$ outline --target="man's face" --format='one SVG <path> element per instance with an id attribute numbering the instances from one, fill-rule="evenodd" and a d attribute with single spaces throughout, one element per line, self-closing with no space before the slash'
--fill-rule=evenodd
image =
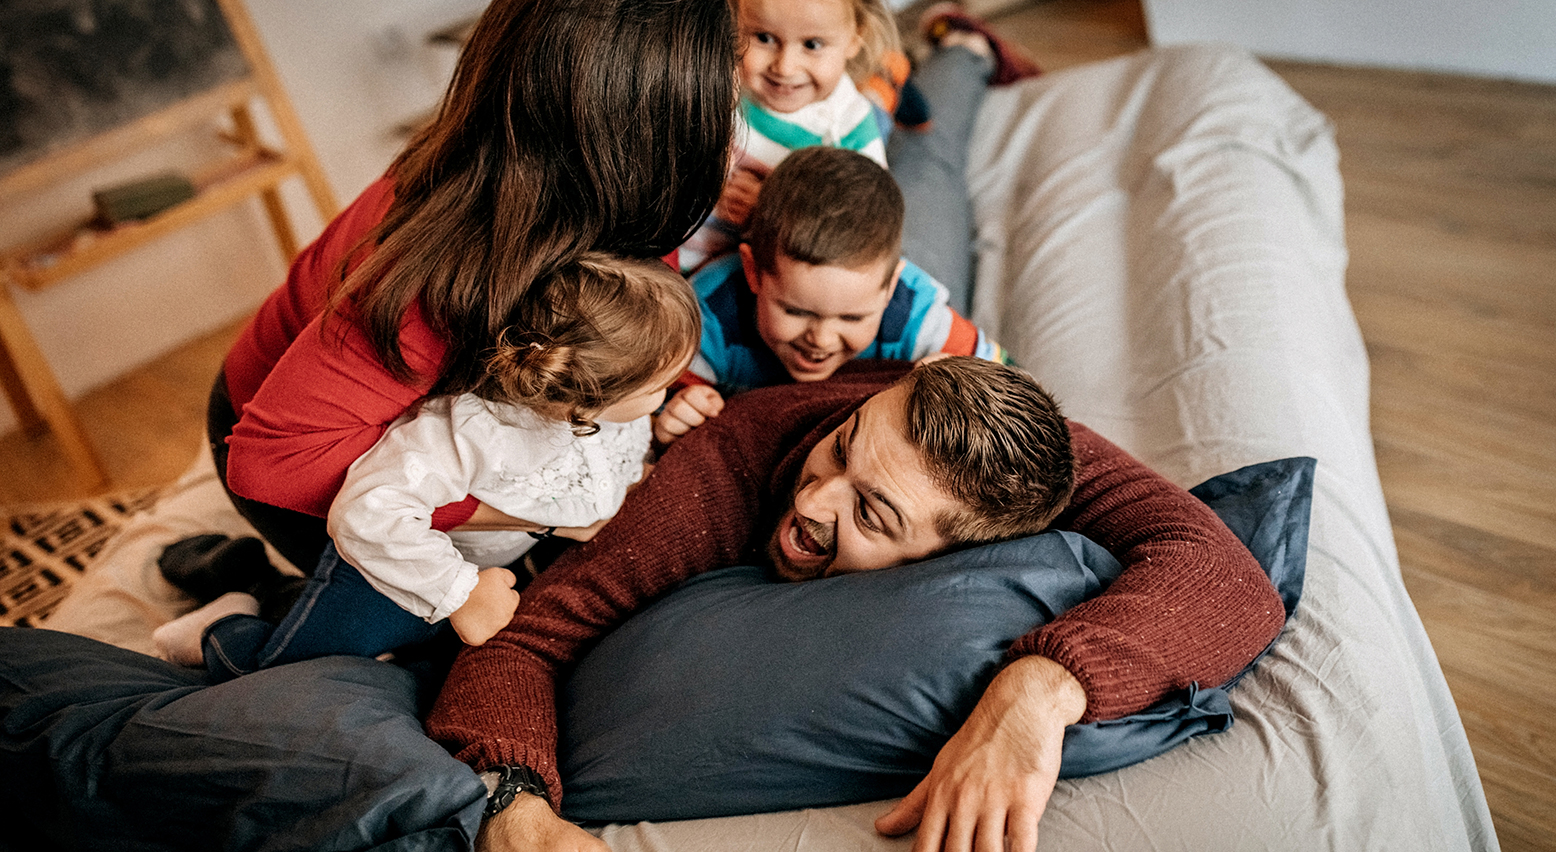
<path id="1" fill-rule="evenodd" d="M 756 318 L 759 335 L 795 381 L 818 381 L 828 377 L 873 342 L 903 266 L 901 259 L 888 257 L 857 268 L 802 263 L 779 253 L 771 273 L 760 270 L 748 245 L 740 245 L 745 277 L 756 298 Z"/>
<path id="2" fill-rule="evenodd" d="M 899 385 L 875 395 L 811 451 L 797 481 L 792 506 L 781 518 L 767 548 L 779 576 L 794 581 L 892 567 L 944 551 L 948 544 L 935 527 L 937 517 L 965 508 L 930 479 L 919 449 L 908 439 L 906 429 L 907 390 Z"/>

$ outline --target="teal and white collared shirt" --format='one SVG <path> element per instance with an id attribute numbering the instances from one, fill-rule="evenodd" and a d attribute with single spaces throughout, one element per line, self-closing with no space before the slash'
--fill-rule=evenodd
<path id="1" fill-rule="evenodd" d="M 794 150 L 818 146 L 842 148 L 860 152 L 886 168 L 885 135 L 890 119 L 860 92 L 845 74 L 828 97 L 790 113 L 773 113 L 747 97 L 741 97 L 736 124 L 736 148 L 731 167 L 737 167 L 745 160 L 753 160 L 769 168 L 775 167 Z M 709 260 L 732 250 L 739 240 L 738 228 L 711 215 L 699 229 L 679 250 L 679 263 L 683 272 L 692 272 Z"/>

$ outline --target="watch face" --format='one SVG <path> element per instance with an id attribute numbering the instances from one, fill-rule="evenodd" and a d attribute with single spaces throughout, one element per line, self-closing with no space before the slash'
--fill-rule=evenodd
<path id="1" fill-rule="evenodd" d="M 486 771 L 479 774 L 479 778 L 485 786 L 487 791 L 487 796 L 491 797 L 496 791 L 501 778 L 501 774 L 495 771 Z"/>

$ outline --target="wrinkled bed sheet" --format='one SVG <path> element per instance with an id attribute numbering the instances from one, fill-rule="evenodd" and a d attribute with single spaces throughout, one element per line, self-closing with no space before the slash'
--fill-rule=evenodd
<path id="1" fill-rule="evenodd" d="M 1041 849 L 1495 850 L 1498 846 L 1461 722 L 1420 622 L 1403 588 L 1368 431 L 1368 360 L 1344 290 L 1345 249 L 1337 155 L 1329 123 L 1253 58 L 1230 46 L 1159 49 L 1060 72 L 992 93 L 980 113 L 968 176 L 979 229 L 979 263 L 973 315 L 1059 398 L 1067 411 L 1187 486 L 1247 464 L 1303 454 L 1318 459 L 1304 600 L 1274 651 L 1232 692 L 1235 727 L 1124 770 L 1060 783 L 1041 824 Z M 185 606 L 155 571 L 155 555 L 171 540 L 201 532 L 245 533 L 204 458 L 159 505 L 112 544 L 48 625 L 148 652 L 150 629 Z M 600 831 L 617 852 L 863 850 L 907 849 L 911 841 L 880 838 L 870 824 L 890 803 L 681 822 L 607 826 Z"/>

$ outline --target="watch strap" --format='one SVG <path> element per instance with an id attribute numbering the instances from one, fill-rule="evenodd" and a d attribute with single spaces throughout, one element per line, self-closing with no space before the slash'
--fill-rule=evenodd
<path id="1" fill-rule="evenodd" d="M 489 792 L 483 816 L 489 818 L 507 808 L 521 792 L 539 796 L 549 801 L 549 794 L 544 779 L 536 772 L 528 767 L 520 765 L 502 765 L 489 768 L 481 773 L 484 781 L 495 775 L 495 783 L 488 782 Z"/>

